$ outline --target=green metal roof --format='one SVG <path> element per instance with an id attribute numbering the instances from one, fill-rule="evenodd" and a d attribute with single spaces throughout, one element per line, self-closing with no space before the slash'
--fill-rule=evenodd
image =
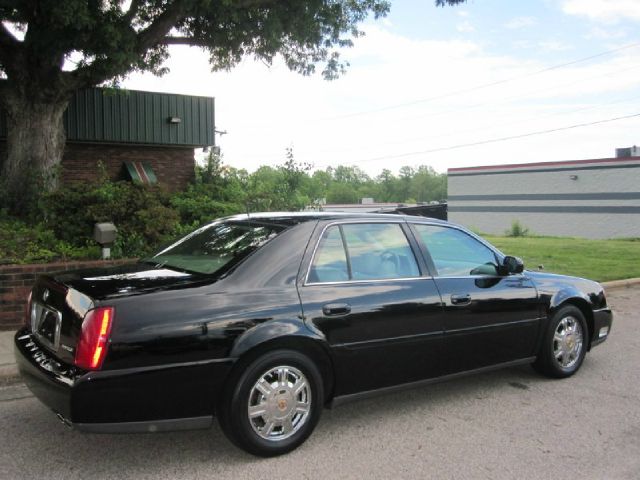
<path id="1" fill-rule="evenodd" d="M 213 146 L 215 142 L 214 133 L 214 98 L 130 90 L 92 88 L 77 91 L 71 100 L 64 116 L 64 124 L 67 136 L 67 141 L 76 142 L 165 145 L 173 145 L 195 147 Z M 6 116 L 0 111 L 0 137 L 6 137 Z M 170 118 L 179 119 L 178 123 L 171 123 Z"/>

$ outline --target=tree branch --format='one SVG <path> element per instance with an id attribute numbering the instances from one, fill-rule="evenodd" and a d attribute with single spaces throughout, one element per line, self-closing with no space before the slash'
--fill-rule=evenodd
<path id="1" fill-rule="evenodd" d="M 15 36 L 7 27 L 4 22 L 1 22 L 0 37 L 0 44 L 6 44 L 4 43 L 15 45 L 13 46 L 20 44 L 20 42 Z"/>
<path id="2" fill-rule="evenodd" d="M 176 0 L 146 28 L 138 33 L 138 42 L 137 49 L 139 53 L 143 53 L 154 46 L 162 42 L 162 40 L 171 30 L 186 14 L 185 0 Z"/>
<path id="3" fill-rule="evenodd" d="M 150 25 L 136 34 L 136 43 L 134 49 L 135 56 L 142 56 L 150 49 L 157 45 L 162 44 L 164 39 L 175 25 L 187 14 L 186 0 L 174 0 Z M 74 89 L 95 85 L 114 77 L 124 74 L 130 69 L 131 64 L 116 64 L 109 58 L 95 60 L 90 64 L 79 68 L 65 75 L 69 86 Z M 134 0 L 127 14 L 131 13 L 135 3 L 141 3 Z M 132 28 L 128 24 L 126 28 Z"/>
<path id="4" fill-rule="evenodd" d="M 159 15 L 145 28 L 136 33 L 136 41 L 133 50 L 136 55 L 143 56 L 148 51 L 158 45 L 176 45 L 209 46 L 203 41 L 195 38 L 170 35 L 171 30 L 184 18 L 190 13 L 189 4 L 193 3 L 188 0 L 174 0 L 165 7 L 163 12 Z M 70 88 L 79 88 L 95 85 L 114 77 L 124 74 L 130 69 L 131 65 L 115 64 L 109 57 L 95 61 L 88 65 L 79 68 L 72 72 L 64 73 Z M 281 0 L 239 0 L 233 7 L 244 8 L 274 4 Z M 133 0 L 124 17 L 133 19 L 141 6 L 143 0 Z M 126 28 L 132 28 L 129 22 Z"/>
<path id="5" fill-rule="evenodd" d="M 129 8 L 124 16 L 124 20 L 129 24 L 131 24 L 131 23 L 139 11 L 140 8 L 142 4 L 142 0 L 132 0 L 131 4 L 130 4 Z"/>
<path id="6" fill-rule="evenodd" d="M 165 36 L 160 43 L 166 45 L 180 45 L 197 46 L 206 47 L 207 43 L 205 41 L 196 39 L 192 37 L 185 37 Z"/>
<path id="7" fill-rule="evenodd" d="M 1 23 L 0 34 L 0 62 L 6 70 L 8 69 L 12 69 L 16 62 L 16 60 L 20 54 L 22 44 L 5 25 L 4 23 Z"/>

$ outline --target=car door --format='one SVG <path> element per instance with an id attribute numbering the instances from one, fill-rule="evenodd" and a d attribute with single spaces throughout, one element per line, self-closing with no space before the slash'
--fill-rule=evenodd
<path id="1" fill-rule="evenodd" d="M 413 228 L 419 241 L 426 250 L 426 261 L 434 272 L 434 279 L 443 301 L 445 312 L 445 338 L 443 344 L 443 358 L 448 374 L 512 361 L 532 356 L 540 323 L 538 296 L 535 286 L 525 273 L 500 275 L 497 267 L 499 260 L 493 250 L 465 231 L 448 225 L 414 224 Z"/>
<path id="2" fill-rule="evenodd" d="M 299 287 L 305 320 L 310 327 L 321 332 L 332 350 L 336 374 L 336 396 L 345 395 L 413 381 L 438 374 L 439 346 L 443 333 L 443 321 L 441 300 L 433 279 L 427 273 L 421 256 L 416 256 L 417 245 L 404 222 L 400 220 L 396 222 L 343 222 L 322 225 L 317 234 L 315 246 Z"/>

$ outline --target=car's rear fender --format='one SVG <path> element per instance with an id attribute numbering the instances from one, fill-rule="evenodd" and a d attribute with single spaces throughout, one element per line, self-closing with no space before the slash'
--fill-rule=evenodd
<path id="1" fill-rule="evenodd" d="M 234 384 L 238 375 L 250 363 L 264 353 L 278 349 L 285 349 L 294 350 L 308 356 L 316 365 L 320 371 L 323 379 L 326 403 L 332 398 L 334 387 L 334 362 L 327 344 L 323 339 L 307 328 L 300 319 L 295 320 L 275 320 L 261 324 L 249 330 L 237 339 L 231 351 L 231 357 L 236 359 L 234 366 L 225 383 L 226 387 Z"/>

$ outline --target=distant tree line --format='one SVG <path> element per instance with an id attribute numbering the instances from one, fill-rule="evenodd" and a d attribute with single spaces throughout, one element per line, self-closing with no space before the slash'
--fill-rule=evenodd
<path id="1" fill-rule="evenodd" d="M 127 181 L 111 181 L 103 167 L 101 177 L 93 182 L 63 184 L 51 192 L 44 191 L 25 206 L 19 215 L 11 212 L 0 203 L 0 263 L 26 263 L 76 259 L 99 258 L 100 250 L 91 237 L 95 222 L 112 222 L 118 227 L 118 236 L 112 250 L 113 257 L 142 257 L 154 251 L 160 245 L 220 217 L 244 212 L 300 210 L 323 203 L 357 203 L 362 197 L 369 197 L 378 202 L 412 203 L 446 199 L 446 175 L 437 173 L 429 166 L 402 167 L 397 175 L 386 169 L 373 178 L 356 166 L 341 166 L 312 171 L 310 165 L 298 163 L 289 148 L 284 163 L 276 166 L 262 166 L 252 173 L 224 164 L 219 156 L 211 153 L 205 163 L 195 167 L 195 181 L 182 191 L 169 193 L 163 186 L 138 184 Z"/>
<path id="2" fill-rule="evenodd" d="M 308 206 L 317 205 L 323 201 L 327 203 L 358 203 L 363 198 L 372 198 L 377 202 L 414 203 L 447 200 L 447 175 L 438 173 L 432 167 L 423 165 L 416 167 L 406 166 L 400 167 L 398 175 L 385 168 L 378 176 L 372 177 L 357 166 L 340 166 L 312 171 L 310 165 L 296 162 L 292 151 L 288 148 L 285 162 L 278 166 L 262 166 L 252 173 L 226 165 L 214 154 L 210 154 L 205 165 L 197 168 L 195 189 L 218 201 L 235 203 L 243 206 L 250 211 L 301 210 Z"/>

